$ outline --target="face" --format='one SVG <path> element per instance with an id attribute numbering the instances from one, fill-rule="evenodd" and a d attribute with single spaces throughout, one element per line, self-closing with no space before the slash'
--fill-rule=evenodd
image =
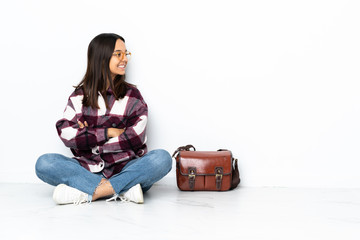
<path id="1" fill-rule="evenodd" d="M 121 55 L 113 55 L 110 60 L 109 64 L 109 68 L 111 72 L 113 78 L 113 80 L 116 75 L 123 75 L 125 74 L 125 70 L 128 60 L 125 53 L 126 51 L 125 43 L 122 40 L 118 39 L 117 40 L 115 44 L 114 53 L 118 53 L 122 52 L 121 57 L 119 56 Z"/>

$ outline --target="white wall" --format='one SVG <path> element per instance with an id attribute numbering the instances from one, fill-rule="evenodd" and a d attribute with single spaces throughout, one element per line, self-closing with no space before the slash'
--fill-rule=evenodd
<path id="1" fill-rule="evenodd" d="M 243 186 L 349 187 L 360 187 L 360 155 L 359 151 L 360 119 L 359 69 L 360 59 L 360 5 L 358 1 L 334 0 L 268 1 L 264 0 L 246 1 L 84 1 L 39 1 L 14 0 L 0 3 L 1 40 L 0 49 L 1 83 L 1 155 L 0 182 L 39 182 L 34 173 L 34 165 L 38 156 L 47 152 L 56 152 L 71 155 L 56 135 L 55 123 L 61 116 L 73 86 L 80 81 L 85 71 L 87 46 L 93 37 L 102 32 L 115 32 L 125 37 L 128 49 L 134 53 L 128 69 L 128 80 L 137 85 L 142 92 L 150 108 L 149 149 L 164 148 L 172 152 L 180 145 L 191 143 L 201 150 L 231 149 L 239 159 Z"/>

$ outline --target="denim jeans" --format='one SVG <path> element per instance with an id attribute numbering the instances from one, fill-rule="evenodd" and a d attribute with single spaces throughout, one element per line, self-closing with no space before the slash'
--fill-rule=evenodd
<path id="1" fill-rule="evenodd" d="M 62 183 L 77 189 L 88 194 L 91 199 L 96 188 L 99 184 L 102 178 L 106 178 L 100 173 L 92 173 L 80 165 L 76 159 L 71 158 L 58 154 L 44 154 L 38 158 L 35 168 L 37 176 L 46 183 L 55 186 Z M 158 149 L 149 152 L 143 156 L 127 163 L 120 173 L 112 176 L 109 180 L 113 188 L 118 195 L 125 192 L 135 185 L 140 183 L 144 193 L 148 191 L 154 183 L 158 181 L 166 175 L 171 170 L 172 164 L 172 159 L 169 153 L 165 150 Z"/>

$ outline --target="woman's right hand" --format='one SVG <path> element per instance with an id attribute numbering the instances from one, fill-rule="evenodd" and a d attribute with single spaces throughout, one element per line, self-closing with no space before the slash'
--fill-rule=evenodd
<path id="1" fill-rule="evenodd" d="M 109 138 L 117 137 L 121 135 L 125 130 L 125 129 L 112 128 L 108 128 L 107 130 L 107 134 Z"/>

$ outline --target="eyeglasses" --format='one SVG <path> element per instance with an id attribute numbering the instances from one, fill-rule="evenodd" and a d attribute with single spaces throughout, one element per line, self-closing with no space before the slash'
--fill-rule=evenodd
<path id="1" fill-rule="evenodd" d="M 121 60 L 123 60 L 126 55 L 127 60 L 129 61 L 131 57 L 131 52 L 127 51 L 124 52 L 120 50 L 116 51 L 111 55 L 116 56 Z"/>

